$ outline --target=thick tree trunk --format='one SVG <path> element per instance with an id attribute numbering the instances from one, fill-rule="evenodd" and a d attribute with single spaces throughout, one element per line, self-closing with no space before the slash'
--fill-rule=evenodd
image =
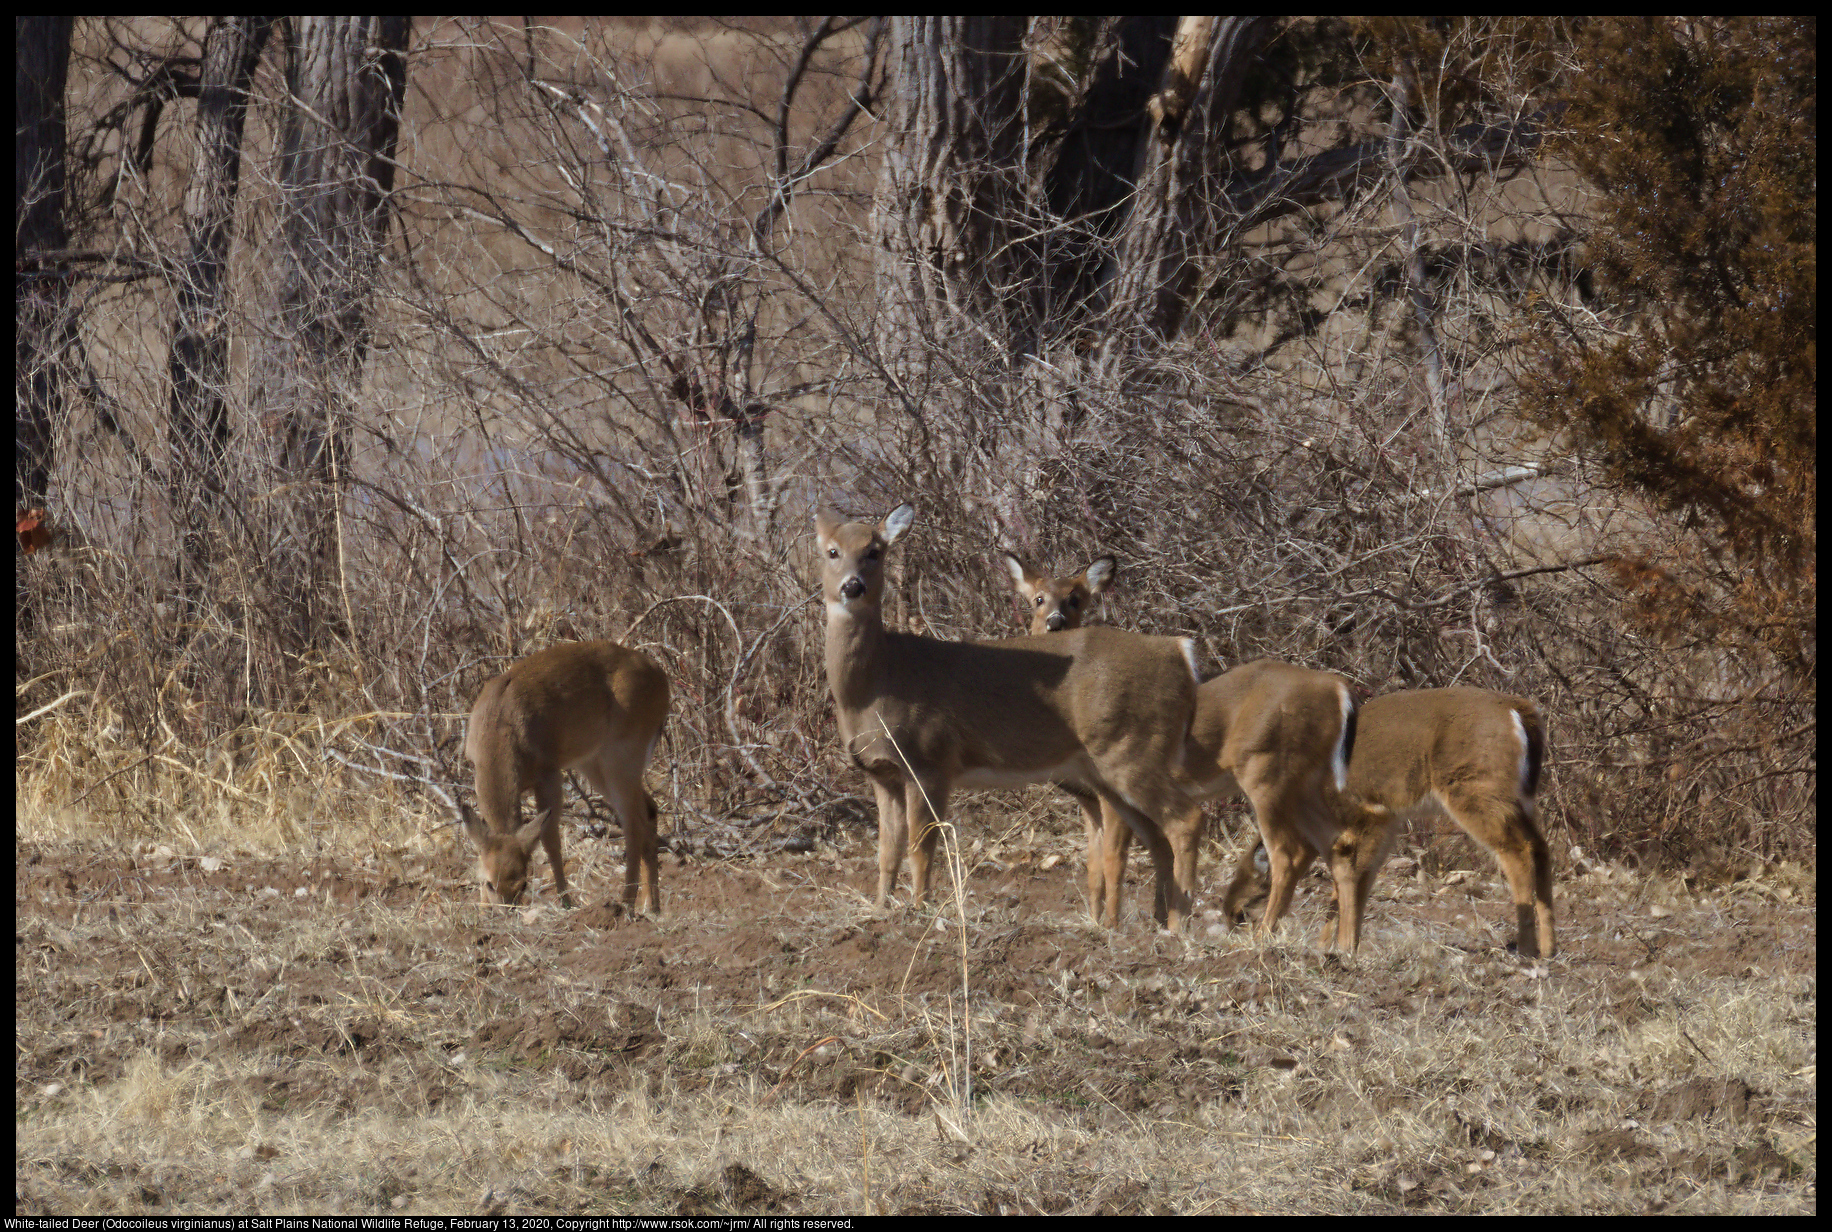
<path id="1" fill-rule="evenodd" d="M 1019 16 L 892 18 L 887 61 L 886 117 L 892 130 L 881 171 L 876 210 L 881 351 L 915 428 L 904 464 L 932 478 L 941 491 L 991 493 L 998 509 L 1010 508 L 1010 491 L 1022 487 L 1024 407 L 1011 402 L 1007 378 L 1035 347 L 1040 285 L 1034 272 L 1026 178 L 1027 20 Z"/>
<path id="2" fill-rule="evenodd" d="M 299 485 L 289 503 L 293 521 L 276 557 L 277 583 L 289 600 L 299 642 L 309 643 L 320 620 L 318 583 L 332 558 L 340 488 L 344 479 L 343 438 L 347 408 L 358 395 L 369 337 L 369 303 L 388 220 L 388 202 L 405 87 L 405 51 L 411 26 L 408 17 L 310 17 L 294 19 L 288 47 L 288 87 L 297 104 L 285 122 L 280 160 L 282 203 L 278 328 L 263 357 L 257 399 L 277 440 L 280 482 Z"/>
<path id="3" fill-rule="evenodd" d="M 1016 18 L 898 19 L 892 27 L 890 137 L 877 210 L 883 301 L 908 317 L 898 322 L 903 337 L 931 342 L 968 338 L 992 343 L 1009 362 L 1034 354 L 1050 337 L 1094 325 L 1109 356 L 1159 346 L 1177 336 L 1197 285 L 1196 254 L 1209 251 L 1225 226 L 1214 207 L 1225 200 L 1229 168 L 1219 142 L 1244 80 L 1276 26 L 1275 18 L 1143 17 L 1113 19 L 1094 38 L 1095 63 L 1057 138 L 1034 141 L 1026 131 L 1027 50 L 1024 23 Z M 1037 173 L 1027 165 L 1034 152 L 1048 161 Z"/>
<path id="4" fill-rule="evenodd" d="M 178 540 L 176 567 L 179 589 L 188 602 L 195 603 L 209 571 L 208 525 L 213 504 L 226 498 L 225 455 L 230 432 L 224 403 L 229 341 L 223 322 L 224 279 L 238 185 L 249 85 L 271 28 L 273 18 L 238 16 L 215 19 L 207 35 L 199 85 L 196 157 L 184 207 L 188 254 L 176 288 L 177 301 L 169 362 L 172 384 L 170 408 L 168 502 Z"/>
<path id="5" fill-rule="evenodd" d="M 963 490 L 989 496 L 1002 531 L 1022 535 L 1021 507 L 1075 428 L 1089 360 L 1124 359 L 1175 338 L 1196 285 L 1194 254 L 1207 250 L 1218 223 L 1201 205 L 1221 196 L 1207 180 L 1220 170 L 1216 145 L 1245 74 L 1274 27 L 1272 19 L 1161 18 L 1143 15 L 1106 21 L 1088 40 L 1092 65 L 1057 130 L 1030 134 L 1027 24 L 1016 18 L 896 19 L 891 28 L 889 129 L 877 214 L 885 351 L 913 403 L 956 420 L 940 439 L 970 443 L 962 454 L 925 460 L 929 472 L 955 476 Z"/>
<path id="6" fill-rule="evenodd" d="M 1111 19 L 1097 38 L 1098 55 L 1085 88 L 1065 122 L 1065 132 L 1043 176 L 1044 201 L 1052 224 L 1043 231 L 1039 262 L 1049 278 L 1050 296 L 1044 312 L 1046 337 L 1073 331 L 1101 312 L 1107 289 L 1117 272 L 1113 245 L 1128 224 L 1143 144 L 1152 132 L 1147 107 L 1164 78 L 1179 20 L 1165 15 Z"/>
<path id="7" fill-rule="evenodd" d="M 1023 215 L 1022 161 L 1025 151 L 1025 18 L 1007 16 L 894 18 L 891 24 L 888 111 L 894 137 L 885 154 L 877 210 L 882 302 L 900 327 L 891 336 L 937 340 L 959 335 L 1010 350 L 1029 332 L 1029 288 L 1019 249 L 1013 242 Z"/>
<path id="8" fill-rule="evenodd" d="M 52 428 L 62 415 L 65 386 L 58 376 L 58 358 L 72 329 L 67 315 L 69 286 L 59 259 L 68 242 L 65 219 L 66 147 L 64 94 L 73 21 L 71 16 L 16 17 L 15 215 L 16 241 L 16 446 L 15 505 L 18 512 L 46 504 L 52 458 Z"/>
<path id="9" fill-rule="evenodd" d="M 1229 168 L 1219 139 L 1240 96 L 1243 81 L 1277 24 L 1269 17 L 1184 18 L 1177 36 L 1177 53 L 1152 108 L 1155 140 L 1141 143 L 1136 195 L 1118 259 L 1103 350 L 1109 359 L 1143 348 L 1152 349 L 1177 337 L 1197 287 L 1196 254 L 1212 252 L 1228 220 L 1214 216 L 1215 206 L 1225 199 Z"/>

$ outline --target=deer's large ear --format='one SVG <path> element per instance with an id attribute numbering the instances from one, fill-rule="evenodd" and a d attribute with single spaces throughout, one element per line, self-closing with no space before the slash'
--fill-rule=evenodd
<path id="1" fill-rule="evenodd" d="M 916 511 L 912 505 L 904 503 L 892 510 L 884 519 L 880 528 L 880 534 L 887 546 L 893 544 L 908 530 L 914 519 Z"/>
<path id="2" fill-rule="evenodd" d="M 482 847 L 490 831 L 488 826 L 466 802 L 459 801 L 457 805 L 459 825 L 474 845 Z"/>
<path id="3" fill-rule="evenodd" d="M 1117 565 L 1115 558 L 1111 556 L 1102 556 L 1090 564 L 1084 573 L 1084 580 L 1091 594 L 1100 595 L 1110 586 L 1115 576 Z"/>
<path id="4" fill-rule="evenodd" d="M 514 834 L 514 840 L 526 858 L 531 858 L 540 840 L 546 814 L 544 813 L 523 824 Z"/>
<path id="5" fill-rule="evenodd" d="M 824 539 L 830 538 L 844 522 L 836 509 L 830 506 L 821 506 L 815 511 L 814 520 L 818 536 Z"/>
<path id="6" fill-rule="evenodd" d="M 1015 587 L 1023 587 L 1032 575 L 1028 567 L 1013 552 L 1006 551 L 1001 554 L 1007 567 Z"/>

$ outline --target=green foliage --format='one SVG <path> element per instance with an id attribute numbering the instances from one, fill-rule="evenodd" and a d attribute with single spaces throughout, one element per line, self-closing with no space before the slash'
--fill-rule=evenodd
<path id="1" fill-rule="evenodd" d="M 1606 294 L 1632 309 L 1621 331 L 1570 361 L 1571 336 L 1549 321 L 1543 337 L 1544 368 L 1527 387 L 1533 413 L 1601 461 L 1608 477 L 1683 515 L 1701 532 L 1696 559 L 1634 562 L 1624 576 L 1643 593 L 1647 615 L 1677 628 L 1705 618 L 1712 631 L 1760 644 L 1810 683 L 1813 657 L 1815 514 L 1816 22 L 1809 17 L 1680 20 L 1638 17 L 1595 20 L 1579 31 L 1577 70 L 1568 81 L 1562 154 L 1599 193 L 1589 255 Z"/>

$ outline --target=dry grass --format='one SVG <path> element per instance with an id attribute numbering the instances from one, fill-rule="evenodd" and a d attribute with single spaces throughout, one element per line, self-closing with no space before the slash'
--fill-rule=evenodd
<path id="1" fill-rule="evenodd" d="M 1363 953 L 1347 965 L 1309 947 L 1325 894 L 1313 887 L 1285 931 L 1263 946 L 1201 914 L 1188 940 L 1150 933 L 1136 915 L 1111 936 L 1087 924 L 1078 902 L 1080 845 L 1047 793 L 972 799 L 963 815 L 966 893 L 953 909 L 875 919 L 865 907 L 876 861 L 869 832 L 801 852 L 663 867 L 669 918 L 631 921 L 613 906 L 621 854 L 614 843 L 570 842 L 584 910 L 479 908 L 456 851 L 375 855 L 359 827 L 320 831 L 312 856 L 281 854 L 259 833 L 240 845 L 123 843 L 22 813 L 18 854 L 18 1189 L 20 1210 L 45 1213 L 844 1212 L 1809 1212 L 1815 1201 L 1814 880 L 1785 868 L 1704 891 L 1599 865 L 1559 883 L 1564 955 L 1526 966 L 1495 948 L 1509 911 L 1492 869 L 1435 877 L 1404 861 L 1377 892 Z M 960 1000 L 963 934 L 972 1014 Z"/>
<path id="2" fill-rule="evenodd" d="M 1291 304 L 1337 304 L 1328 326 L 1291 332 L 1269 305 L 1199 325 L 1134 375 L 1055 384 L 946 337 L 903 338 L 881 303 L 870 214 L 885 130 L 863 120 L 797 195 L 763 261 L 749 230 L 773 175 L 772 105 L 794 43 L 789 31 L 577 25 L 533 35 L 545 79 L 582 85 L 603 112 L 560 106 L 525 79 L 521 28 L 470 21 L 421 26 L 397 187 L 401 237 L 376 298 L 371 362 L 347 401 L 351 476 L 317 624 L 298 629 L 271 552 L 286 536 L 258 397 L 236 369 L 230 483 L 205 592 L 188 612 L 173 602 L 174 531 L 144 456 L 166 456 L 169 282 L 131 279 L 82 301 L 86 361 L 117 422 L 84 403 L 59 428 L 54 515 L 66 540 L 19 563 L 35 616 L 16 663 L 16 1206 L 25 1213 L 380 1212 L 1804 1212 L 1816 1204 L 1816 886 L 1816 783 L 1810 691 L 1711 641 L 1678 648 L 1627 621 L 1607 573 L 1526 571 L 1625 550 L 1665 558 L 1690 532 L 1604 487 L 1514 415 L 1519 302 L 1473 279 L 1444 285 L 1440 331 L 1462 367 L 1449 453 L 1424 449 L 1418 351 L 1404 303 L 1368 283 L 1393 257 L 1384 194 L 1260 229 L 1254 263 L 1302 270 Z M 1556 850 L 1562 955 L 1524 967 L 1498 949 L 1512 914 L 1487 858 L 1433 837 L 1378 886 L 1361 957 L 1345 966 L 1313 951 L 1318 893 L 1263 947 L 1202 916 L 1186 940 L 1086 923 L 1070 812 L 1052 792 L 968 798 L 958 812 L 965 886 L 950 908 L 873 918 L 870 802 L 833 736 L 806 550 L 812 504 L 881 511 L 909 499 L 924 519 L 892 561 L 893 611 L 944 637 L 1016 630 L 999 548 L 1049 567 L 1121 559 L 1106 618 L 1128 629 L 1194 635 L 1223 666 L 1265 654 L 1339 671 L 1369 688 L 1470 682 L 1535 696 L 1552 730 L 1542 814 Z M 475 689 L 510 660 L 558 639 L 622 638 L 665 665 L 677 702 L 651 778 L 678 859 L 663 866 L 664 922 L 617 911 L 621 842 L 567 839 L 581 910 L 480 910 L 433 787 L 458 776 L 457 742 Z M 252 110 L 228 324 L 240 351 L 268 336 L 282 82 L 266 69 Z M 1438 252 L 1547 234 L 1586 208 L 1562 170 L 1420 193 Z M 98 250 L 174 235 L 193 152 L 169 115 L 144 191 L 77 229 Z M 821 53 L 790 128 L 791 164 L 840 113 L 863 45 L 856 30 Z M 72 72 L 72 142 L 113 111 L 127 87 L 98 42 Z M 668 389 L 680 363 L 708 390 L 742 390 L 770 409 L 750 460 L 732 424 Z M 881 363 L 914 340 L 935 360 L 907 406 Z M 1516 463 L 1557 464 L 1540 479 L 1444 501 L 1443 493 Z M 185 49 L 176 26 L 82 26 L 83 37 Z M 679 188 L 667 227 L 650 225 L 656 176 Z M 622 125 L 640 160 L 602 155 L 601 125 Z M 1362 122 L 1321 109 L 1306 140 Z"/>

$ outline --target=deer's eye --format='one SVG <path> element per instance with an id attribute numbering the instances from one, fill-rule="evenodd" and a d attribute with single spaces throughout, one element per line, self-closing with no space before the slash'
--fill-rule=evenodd
<path id="1" fill-rule="evenodd" d="M 833 547 L 829 547 L 827 550 L 827 554 L 830 559 L 837 559 L 839 555 L 837 548 Z"/>
<path id="2" fill-rule="evenodd" d="M 1073 608 L 1079 608 L 1081 601 L 1079 596 L 1072 596 L 1069 600 L 1069 606 Z"/>

